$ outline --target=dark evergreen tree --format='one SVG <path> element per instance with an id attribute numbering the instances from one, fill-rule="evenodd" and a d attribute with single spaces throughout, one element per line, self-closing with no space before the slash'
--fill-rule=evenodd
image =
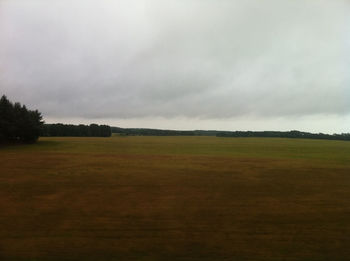
<path id="1" fill-rule="evenodd" d="M 111 131 L 111 127 L 107 125 L 100 125 L 100 135 L 103 137 L 110 137 L 112 132 Z"/>
<path id="2" fill-rule="evenodd" d="M 0 100 L 0 141 L 3 142 L 8 141 L 11 137 L 12 130 L 14 126 L 11 122 L 13 121 L 13 107 L 9 100 L 5 97 L 7 96 L 2 96 Z"/>
<path id="3" fill-rule="evenodd" d="M 0 142 L 22 142 L 31 143 L 37 141 L 42 129 L 43 125 L 41 113 L 36 110 L 34 111 L 28 110 L 24 104 L 23 106 L 19 103 L 14 104 L 9 101 L 5 95 L 3 95 L 0 100 Z"/>
<path id="4" fill-rule="evenodd" d="M 90 132 L 91 136 L 92 136 L 96 137 L 101 136 L 100 129 L 98 125 L 96 124 L 90 124 Z"/>

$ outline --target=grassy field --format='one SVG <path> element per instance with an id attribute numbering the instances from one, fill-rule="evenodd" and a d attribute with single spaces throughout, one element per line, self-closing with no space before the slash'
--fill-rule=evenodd
<path id="1" fill-rule="evenodd" d="M 41 138 L 37 144 L 0 147 L 0 260 L 160 260 L 284 260 L 331 261 L 350 260 L 350 142 L 317 140 L 250 138 L 182 137 L 115 137 L 108 138 Z"/>

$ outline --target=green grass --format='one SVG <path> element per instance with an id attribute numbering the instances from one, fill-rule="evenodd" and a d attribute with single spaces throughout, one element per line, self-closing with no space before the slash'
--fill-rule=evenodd
<path id="1" fill-rule="evenodd" d="M 0 147 L 0 260 L 247 260 L 350 260 L 350 142 L 296 139 L 189 137 L 131 137 L 115 136 L 110 138 L 41 138 L 37 144 Z"/>
<path id="2" fill-rule="evenodd" d="M 339 162 L 348 163 L 350 158 L 350 142 L 322 140 L 294 139 L 272 138 L 229 138 L 207 137 L 171 137 L 115 136 L 111 138 L 62 138 L 58 137 L 46 138 L 41 138 L 39 143 L 32 145 L 19 145 L 1 149 L 4 151 L 17 151 L 19 146 L 23 150 L 29 150 L 32 152 L 41 152 L 84 153 L 100 153 L 158 155 L 195 155 L 249 157 L 268 158 L 289 158 L 332 161 Z"/>

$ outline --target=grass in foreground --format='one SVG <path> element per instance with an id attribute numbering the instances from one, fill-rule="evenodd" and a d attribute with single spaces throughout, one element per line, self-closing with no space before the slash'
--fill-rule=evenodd
<path id="1" fill-rule="evenodd" d="M 42 138 L 36 145 L 22 145 L 0 148 L 0 260 L 6 260 L 337 260 L 348 260 L 350 255 L 350 142 L 333 141 L 251 138 L 182 137 L 114 137 L 110 138 Z"/>

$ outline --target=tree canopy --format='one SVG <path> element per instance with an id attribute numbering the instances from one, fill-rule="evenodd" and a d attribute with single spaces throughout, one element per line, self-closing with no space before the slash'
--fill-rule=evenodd
<path id="1" fill-rule="evenodd" d="M 101 125 L 95 124 L 85 125 L 81 124 L 77 125 L 69 124 L 56 123 L 54 124 L 45 124 L 41 135 L 44 136 L 61 136 L 84 137 L 110 137 L 111 135 L 111 127 L 107 125 Z"/>
<path id="2" fill-rule="evenodd" d="M 31 143 L 36 142 L 41 132 L 42 127 L 44 122 L 43 122 L 41 113 L 37 110 L 28 110 L 25 105 L 21 105 L 19 102 L 13 103 L 7 99 L 7 98 L 4 94 L 0 100 L 0 143 L 17 142 Z"/>

